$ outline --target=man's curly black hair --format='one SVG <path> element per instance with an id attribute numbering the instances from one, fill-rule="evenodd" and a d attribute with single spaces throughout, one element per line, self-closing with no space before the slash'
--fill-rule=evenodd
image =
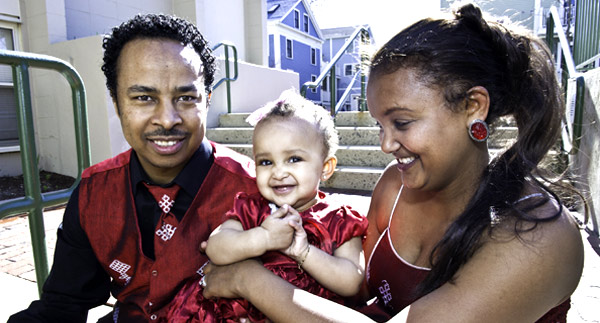
<path id="1" fill-rule="evenodd" d="M 195 25 L 181 18 L 169 15 L 159 14 L 139 14 L 130 20 L 121 24 L 122 25 L 113 28 L 111 34 L 105 36 L 103 40 L 104 55 L 102 69 L 105 75 L 107 87 L 113 99 L 117 99 L 117 61 L 122 49 L 129 41 L 139 38 L 165 38 L 174 40 L 180 42 L 183 46 L 191 45 L 201 58 L 203 65 L 203 73 L 205 89 L 207 94 L 211 94 L 215 70 L 215 59 L 207 42 L 199 31 Z"/>

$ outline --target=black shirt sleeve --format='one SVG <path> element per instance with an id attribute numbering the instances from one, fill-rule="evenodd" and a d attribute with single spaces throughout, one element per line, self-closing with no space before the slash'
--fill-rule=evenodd
<path id="1" fill-rule="evenodd" d="M 95 256 L 88 239 L 80 224 L 78 204 L 78 196 L 79 186 L 73 192 L 66 208 L 62 223 L 59 227 L 57 233 L 57 242 L 55 250 L 54 259 L 50 273 L 43 287 L 43 292 L 40 300 L 32 302 L 29 308 L 13 315 L 7 322 L 86 322 L 88 309 L 104 304 L 108 300 L 110 293 L 110 277 L 103 269 Z"/>

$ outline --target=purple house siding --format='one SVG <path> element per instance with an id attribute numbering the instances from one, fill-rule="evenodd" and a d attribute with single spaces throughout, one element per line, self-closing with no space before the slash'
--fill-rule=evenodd
<path id="1" fill-rule="evenodd" d="M 269 35 L 268 37 L 269 45 L 269 54 L 268 59 L 270 69 L 275 67 L 275 62 L 274 43 L 274 37 L 273 35 Z"/>
<path id="2" fill-rule="evenodd" d="M 320 72 L 320 61 L 318 58 L 320 54 L 320 49 L 317 48 L 317 65 L 311 65 L 311 46 L 295 40 L 292 40 L 293 54 L 293 58 L 286 57 L 286 46 L 287 40 L 284 36 L 280 36 L 280 49 L 282 54 L 281 61 L 281 69 L 293 70 L 299 74 L 299 91 L 304 83 L 311 81 L 311 75 L 319 76 Z M 310 90 L 307 91 L 307 98 L 314 100 L 320 101 L 320 95 L 321 97 L 320 89 L 317 89 L 315 94 Z"/>
<path id="3" fill-rule="evenodd" d="M 302 0 L 267 0 L 268 21 L 276 22 L 268 29 L 269 39 L 269 66 L 297 72 L 299 76 L 298 90 L 300 90 L 303 84 L 312 80 L 319 76 L 321 68 L 321 52 L 322 36 L 306 1 Z M 311 89 L 307 90 L 306 97 L 316 102 L 321 103 L 321 89 L 317 88 L 314 93 Z M 288 58 L 288 41 L 291 42 L 291 54 Z M 311 55 L 314 50 L 315 56 Z"/>

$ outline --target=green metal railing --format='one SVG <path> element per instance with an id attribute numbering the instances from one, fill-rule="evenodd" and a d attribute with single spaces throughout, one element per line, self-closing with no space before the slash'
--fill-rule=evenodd
<path id="1" fill-rule="evenodd" d="M 77 151 L 77 158 L 78 174 L 91 165 L 87 119 L 87 111 L 84 85 L 78 73 L 70 64 L 50 56 L 6 50 L 0 50 L 0 64 L 11 65 L 13 73 L 13 80 L 17 111 L 18 130 L 25 192 L 25 197 L 10 200 L 0 203 L 0 219 L 13 215 L 27 213 L 28 215 L 38 290 L 41 296 L 42 287 L 49 271 L 46 247 L 43 214 L 44 208 L 66 203 L 80 179 L 80 174 L 71 188 L 48 193 L 41 193 L 34 127 L 29 75 L 29 67 L 39 68 L 57 71 L 65 77 L 71 86 L 75 127 L 75 139 Z"/>
<path id="2" fill-rule="evenodd" d="M 557 58 L 556 65 L 566 67 L 567 74 L 563 76 L 563 86 L 566 88 L 569 79 L 576 81 L 576 88 L 575 97 L 571 99 L 567 99 L 567 111 L 564 122 L 562 138 L 563 144 L 563 149 L 570 154 L 576 154 L 579 148 L 582 130 L 582 124 L 585 84 L 584 78 L 581 73 L 577 70 L 571 51 L 570 45 L 562 25 L 558 11 L 556 7 L 552 7 L 547 18 L 546 31 L 546 41 L 551 51 Z M 559 43 L 555 45 L 554 36 L 555 31 L 557 35 Z M 559 53 L 558 48 L 560 48 L 560 55 L 556 55 Z"/>
<path id="3" fill-rule="evenodd" d="M 585 70 L 591 63 L 600 59 L 600 1 L 596 0 L 576 0 L 575 25 L 573 39 L 573 53 L 574 61 L 578 68 Z"/>
<path id="4" fill-rule="evenodd" d="M 238 62 L 237 49 L 232 43 L 223 42 L 216 45 L 211 49 L 214 51 L 220 47 L 224 47 L 225 69 L 225 77 L 216 82 L 211 90 L 216 90 L 222 83 L 226 82 L 226 93 L 227 101 L 228 113 L 231 113 L 231 91 L 230 82 L 236 81 L 238 77 Z M 229 50 L 230 48 L 233 52 L 234 62 L 233 60 L 234 75 L 232 78 L 230 75 L 230 69 Z"/>
<path id="5" fill-rule="evenodd" d="M 307 90 L 316 88 L 322 84 L 327 75 L 329 75 L 330 105 L 331 114 L 335 115 L 339 109 L 340 106 L 336 105 L 337 99 L 336 68 L 337 61 L 339 61 L 345 52 L 353 43 L 356 38 L 360 37 L 361 48 L 360 52 L 361 68 L 354 73 L 360 73 L 361 83 L 361 95 L 359 105 L 361 111 L 366 111 L 366 69 L 370 56 L 363 45 L 370 44 L 370 38 L 368 30 L 363 27 L 358 27 L 346 41 L 342 47 L 323 70 L 319 76 L 313 81 L 307 82 L 302 85 L 300 92 L 302 96 L 306 97 Z M 350 88 L 354 85 L 355 81 L 352 81 L 344 93 L 343 98 L 345 99 L 349 92 L 348 88 Z M 340 98 L 340 102 L 343 102 L 342 98 Z"/>

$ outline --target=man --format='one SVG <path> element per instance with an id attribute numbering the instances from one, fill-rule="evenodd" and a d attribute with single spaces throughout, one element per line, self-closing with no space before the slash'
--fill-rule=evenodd
<path id="1" fill-rule="evenodd" d="M 254 166 L 250 160 L 204 138 L 206 117 L 215 68 L 214 59 L 206 42 L 194 25 L 179 18 L 151 14 L 138 16 L 114 29 L 104 40 L 104 73 L 125 137 L 133 149 L 84 170 L 80 183 L 68 203 L 58 237 L 53 266 L 43 289 L 41 300 L 33 302 L 29 308 L 12 316 L 10 322 L 34 321 L 49 322 L 86 322 L 88 309 L 105 303 L 111 292 L 118 301 L 112 313 L 104 318 L 116 322 L 149 322 L 162 315 L 166 305 L 186 280 L 201 273 L 200 267 L 208 260 L 199 250 L 200 243 L 206 240 L 211 231 L 222 222 L 224 213 L 230 208 L 235 194 L 239 191 L 255 191 Z"/>

